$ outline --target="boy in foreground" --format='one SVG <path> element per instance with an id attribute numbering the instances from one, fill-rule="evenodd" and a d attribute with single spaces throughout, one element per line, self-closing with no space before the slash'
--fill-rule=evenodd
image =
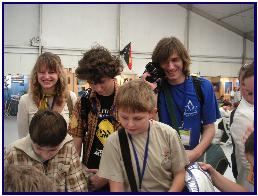
<path id="1" fill-rule="evenodd" d="M 138 191 L 145 192 L 149 191 L 152 192 L 168 191 L 175 192 L 182 191 L 184 187 L 185 167 L 188 163 L 188 160 L 184 148 L 176 131 L 169 126 L 154 120 L 157 111 L 156 108 L 156 100 L 154 92 L 148 84 L 141 80 L 133 80 L 135 81 L 130 81 L 119 88 L 116 101 L 119 120 L 126 133 L 130 151 L 134 173 L 136 180 Z M 109 180 L 110 190 L 114 192 L 131 191 L 125 169 L 120 147 L 118 132 L 114 132 L 108 139 L 104 147 L 104 149 L 100 164 L 98 175 Z"/>

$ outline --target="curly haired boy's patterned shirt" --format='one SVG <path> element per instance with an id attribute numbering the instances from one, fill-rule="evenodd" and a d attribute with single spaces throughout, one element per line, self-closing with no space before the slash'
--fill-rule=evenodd
<path id="1" fill-rule="evenodd" d="M 81 99 L 79 99 L 75 105 L 73 111 L 70 121 L 68 129 L 68 133 L 74 137 L 82 138 L 83 144 L 83 148 L 82 161 L 86 166 L 88 161 L 92 147 L 92 146 L 98 123 L 98 112 L 96 112 L 90 111 L 88 115 L 88 121 L 87 123 L 85 119 L 81 119 Z M 90 95 L 90 102 L 92 106 L 92 108 L 94 108 L 98 111 L 100 111 L 101 107 L 99 100 L 98 100 L 96 92 L 92 91 Z M 118 119 L 118 112 L 115 106 L 115 102 L 117 94 L 118 89 L 118 85 L 116 81 L 115 82 L 115 92 L 114 101 L 111 107 L 112 109 L 111 115 L 115 118 L 113 119 Z M 117 131 L 120 126 L 120 123 L 116 120 L 113 125 L 114 126 L 114 130 Z M 87 130 L 87 135 L 86 133 Z"/>
<path id="2" fill-rule="evenodd" d="M 32 141 L 29 135 L 23 138 L 16 141 L 5 148 L 4 157 L 4 164 L 25 165 L 31 165 L 35 167 L 41 171 L 52 180 L 56 187 L 58 192 L 84 192 L 88 191 L 87 184 L 88 179 L 80 161 L 74 145 L 72 137 L 67 134 L 66 138 L 64 140 L 60 145 L 58 153 L 54 157 L 50 159 L 46 165 L 45 165 L 43 160 L 35 153 L 32 147 Z"/>

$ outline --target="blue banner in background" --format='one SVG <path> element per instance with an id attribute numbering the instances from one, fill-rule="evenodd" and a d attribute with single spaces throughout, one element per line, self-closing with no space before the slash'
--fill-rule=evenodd
<path id="1" fill-rule="evenodd" d="M 29 84 L 29 76 L 25 75 L 6 75 L 8 76 L 4 76 L 4 112 L 5 116 L 15 116 L 17 115 L 18 107 L 19 100 L 22 95 L 27 93 L 28 92 Z"/>

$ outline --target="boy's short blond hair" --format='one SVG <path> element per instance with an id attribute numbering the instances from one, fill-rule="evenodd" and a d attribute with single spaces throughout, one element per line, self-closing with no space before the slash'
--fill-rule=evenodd
<path id="1" fill-rule="evenodd" d="M 127 82 L 119 88 L 116 100 L 116 105 L 118 109 L 123 109 L 132 112 L 151 112 L 155 109 L 156 105 L 156 97 L 153 91 L 149 85 L 144 81 L 139 79 L 131 81 Z"/>
<path id="2" fill-rule="evenodd" d="M 53 181 L 42 172 L 35 167 L 30 165 L 19 165 L 9 164 L 4 166 L 4 191 L 7 192 L 55 192 L 56 188 Z"/>

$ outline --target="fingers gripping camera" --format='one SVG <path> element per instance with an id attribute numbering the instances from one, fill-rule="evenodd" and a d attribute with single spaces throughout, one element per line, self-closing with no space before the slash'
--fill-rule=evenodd
<path id="1" fill-rule="evenodd" d="M 163 70 L 160 68 L 159 64 L 151 62 L 150 62 L 145 66 L 145 70 L 144 73 L 147 72 L 151 75 L 149 76 L 147 76 L 146 79 L 148 82 L 153 83 L 157 81 L 157 80 L 161 78 L 165 75 Z"/>

